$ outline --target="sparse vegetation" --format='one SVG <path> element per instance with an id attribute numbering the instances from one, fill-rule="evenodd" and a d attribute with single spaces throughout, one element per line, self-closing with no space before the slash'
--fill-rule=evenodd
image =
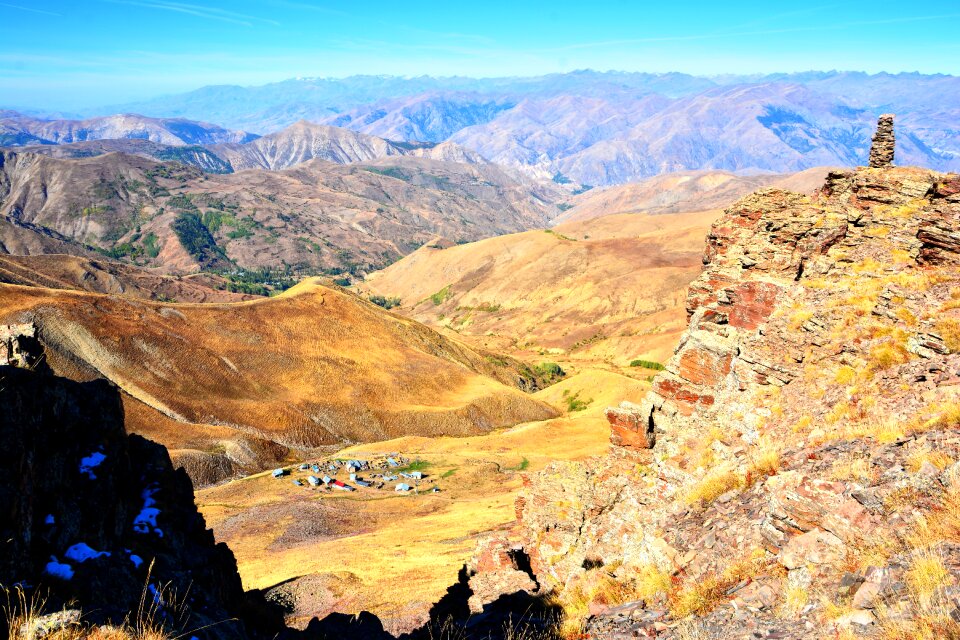
<path id="1" fill-rule="evenodd" d="M 216 242 L 210 232 L 196 213 L 181 213 L 175 220 L 172 227 L 185 250 L 202 264 L 207 264 L 227 261 L 226 255 Z"/>
<path id="2" fill-rule="evenodd" d="M 518 465 L 509 467 L 505 467 L 504 470 L 509 471 L 524 471 L 530 466 L 530 461 L 524 456 L 521 461 Z"/>
<path id="3" fill-rule="evenodd" d="M 575 242 L 577 241 L 576 239 L 565 235 L 558 232 L 552 229 L 544 229 L 545 233 L 555 236 L 563 240 Z"/>
<path id="4" fill-rule="evenodd" d="M 401 305 L 401 300 L 396 297 L 390 297 L 390 298 L 380 295 L 373 295 L 369 297 L 370 302 L 387 310 L 397 307 Z M 349 284 L 349 280 L 347 280 L 347 285 Z M 346 286 L 345 284 L 340 286 Z"/>
<path id="5" fill-rule="evenodd" d="M 429 298 L 435 306 L 438 306 L 450 298 L 452 295 L 450 286 L 448 285 L 439 291 L 431 295 Z"/>
<path id="6" fill-rule="evenodd" d="M 641 359 L 635 359 L 629 362 L 629 367 L 635 367 L 659 371 L 665 369 L 665 366 L 659 362 Z"/>
<path id="7" fill-rule="evenodd" d="M 572 394 L 568 390 L 564 390 L 562 396 L 566 406 L 567 412 L 571 413 L 581 411 L 587 408 L 593 401 L 593 399 L 584 400 L 580 398 L 580 390 Z"/>
<path id="8" fill-rule="evenodd" d="M 536 374 L 549 380 L 554 380 L 562 378 L 566 375 L 565 371 L 556 363 L 552 362 L 545 362 L 534 366 L 533 369 Z"/>
<path id="9" fill-rule="evenodd" d="M 401 473 L 399 472 L 407 473 L 415 471 L 423 471 L 432 466 L 431 462 L 421 459 L 417 459 L 397 469 L 396 472 Z"/>
<path id="10" fill-rule="evenodd" d="M 225 288 L 231 292 L 265 296 L 274 295 L 283 291 L 295 285 L 297 281 L 290 268 L 281 270 L 259 269 L 223 271 L 217 272 L 229 281 Z"/>
<path id="11" fill-rule="evenodd" d="M 943 340 L 948 349 L 954 353 L 960 352 L 960 322 L 951 318 L 942 318 L 936 322 L 936 330 Z"/>

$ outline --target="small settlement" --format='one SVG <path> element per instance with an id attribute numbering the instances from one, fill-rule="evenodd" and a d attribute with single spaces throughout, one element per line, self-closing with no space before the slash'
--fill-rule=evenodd
<path id="1" fill-rule="evenodd" d="M 353 492 L 360 488 L 377 491 L 390 490 L 399 493 L 439 492 L 434 479 L 419 470 L 413 470 L 411 461 L 397 453 L 380 457 L 374 460 L 345 459 L 337 459 L 278 468 L 272 471 L 272 476 L 279 479 L 289 476 L 300 476 L 292 478 L 292 484 L 299 487 L 313 487 L 329 492 L 337 491 Z M 430 486 L 420 485 L 425 479 Z"/>

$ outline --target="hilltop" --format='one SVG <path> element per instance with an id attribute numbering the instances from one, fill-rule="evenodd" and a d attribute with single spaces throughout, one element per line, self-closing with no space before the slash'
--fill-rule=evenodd
<path id="1" fill-rule="evenodd" d="M 103 377 L 122 389 L 128 429 L 166 445 L 199 483 L 212 482 L 240 471 L 258 470 L 294 451 L 381 440 L 403 435 L 468 435 L 555 415 L 555 409 L 518 389 L 538 387 L 535 374 L 514 361 L 479 351 L 346 293 L 308 280 L 274 298 L 228 304 L 179 304 L 150 302 L 136 298 L 0 284 L 3 301 L 0 323 L 33 322 L 46 349 L 46 361 L 59 374 L 82 380 Z"/>
<path id="2" fill-rule="evenodd" d="M 589 190 L 563 202 L 563 210 L 552 222 L 556 224 L 568 222 L 581 222 L 613 212 L 624 213 L 668 214 L 724 208 L 745 195 L 764 187 L 778 187 L 802 193 L 811 193 L 822 184 L 829 168 L 817 167 L 799 172 L 781 175 L 738 175 L 724 171 L 679 171 L 617 186 Z"/>
<path id="3" fill-rule="evenodd" d="M 256 139 L 256 135 L 241 131 L 231 131 L 217 125 L 178 118 L 152 118 L 129 113 L 79 120 L 44 120 L 9 111 L 0 111 L 0 146 L 40 144 L 45 145 L 56 145 L 87 141 L 129 138 L 169 145 L 197 145 L 233 142 L 240 143 Z"/>
<path id="4" fill-rule="evenodd" d="M 390 267 L 370 275 L 360 286 L 366 291 L 402 301 L 397 310 L 424 323 L 442 327 L 489 348 L 515 353 L 529 360 L 610 360 L 623 367 L 636 357 L 657 360 L 667 357 L 683 326 L 683 290 L 700 270 L 702 237 L 719 211 L 663 216 L 616 214 L 580 223 L 565 224 L 551 229 L 522 232 L 445 248 L 428 244 Z"/>
<path id="5" fill-rule="evenodd" d="M 184 276 L 166 275 L 105 259 L 94 259 L 61 254 L 24 255 L 0 255 L 0 283 L 14 284 L 27 286 L 120 295 L 152 300 L 201 303 L 206 302 L 234 302 L 252 299 L 257 296 L 227 291 L 230 284 L 227 279 L 212 274 L 197 274 Z"/>
<path id="6" fill-rule="evenodd" d="M 815 196 L 765 189 L 739 200 L 714 223 L 707 238 L 704 271 L 692 284 L 686 301 L 691 323 L 644 401 L 607 410 L 613 429 L 611 454 L 585 463 L 554 465 L 533 478 L 517 502 L 518 518 L 507 544 L 522 546 L 541 593 L 550 592 L 566 608 L 566 630 L 605 638 L 768 637 L 955 637 L 954 594 L 959 575 L 957 520 L 960 437 L 957 406 L 958 336 L 960 177 L 922 169 L 881 167 L 831 173 Z M 513 574 L 517 565 L 487 563 L 488 582 Z M 477 556 L 484 559 L 505 543 L 494 539 Z"/>

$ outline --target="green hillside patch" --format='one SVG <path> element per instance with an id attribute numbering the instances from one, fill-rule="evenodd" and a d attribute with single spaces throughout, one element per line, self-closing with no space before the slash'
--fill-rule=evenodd
<path id="1" fill-rule="evenodd" d="M 209 230 L 203 223 L 200 216 L 195 213 L 182 213 L 177 216 L 172 227 L 185 250 L 192 256 L 205 268 L 228 264 L 229 260 L 224 252 L 217 244 Z"/>
<path id="2" fill-rule="evenodd" d="M 449 284 L 439 291 L 431 295 L 429 298 L 435 306 L 438 306 L 444 302 L 452 297 L 451 286 Z"/>
<path id="3" fill-rule="evenodd" d="M 664 365 L 658 362 L 641 359 L 634 359 L 629 364 L 630 367 L 636 367 L 659 371 L 665 369 Z"/>

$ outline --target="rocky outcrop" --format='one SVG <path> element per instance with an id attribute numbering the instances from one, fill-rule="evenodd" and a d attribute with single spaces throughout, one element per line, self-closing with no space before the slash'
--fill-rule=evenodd
<path id="1" fill-rule="evenodd" d="M 643 412 L 642 407 L 624 400 L 618 407 L 607 408 L 605 415 L 610 425 L 611 431 L 611 443 L 616 446 L 634 449 L 649 449 L 655 444 L 655 438 L 651 423 Z"/>
<path id="2" fill-rule="evenodd" d="M 893 637 L 917 637 L 924 624 L 938 624 L 944 638 L 960 629 L 950 616 L 959 615 L 960 560 L 956 530 L 946 523 L 960 508 L 960 277 L 960 177 L 914 168 L 868 168 L 830 173 L 823 187 L 812 197 L 766 189 L 741 199 L 716 222 L 707 237 L 703 273 L 689 286 L 689 327 L 642 403 L 608 410 L 613 448 L 607 457 L 575 464 L 554 464 L 528 481 L 517 502 L 517 521 L 509 539 L 527 554 L 540 589 L 586 618 L 581 629 L 598 637 L 807 638 L 874 629 Z M 937 576 L 933 587 L 918 585 L 919 575 L 930 570 Z"/>
<path id="3" fill-rule="evenodd" d="M 0 366 L 12 366 L 24 368 L 32 368 L 37 365 L 42 357 L 42 349 L 36 337 L 36 327 L 31 323 L 21 323 L 23 324 L 0 325 Z"/>
<path id="4" fill-rule="evenodd" d="M 884 168 L 891 167 L 893 164 L 895 149 L 894 120 L 894 114 L 884 114 L 879 117 L 877 130 L 872 139 L 872 143 L 870 151 L 869 164 L 870 168 Z"/>
<path id="5" fill-rule="evenodd" d="M 469 610 L 475 614 L 482 613 L 485 606 L 494 602 L 503 595 L 521 593 L 536 594 L 539 588 L 532 575 L 529 560 L 520 548 L 501 537 L 492 537 L 479 542 L 477 552 L 467 567 L 468 585 L 472 593 L 468 600 Z"/>
<path id="6" fill-rule="evenodd" d="M 201 638 L 246 638 L 250 635 L 253 608 L 242 588 L 234 557 L 225 545 L 216 543 L 194 503 L 192 484 L 183 470 L 174 470 L 164 447 L 124 431 L 120 393 L 106 381 L 80 383 L 23 368 L 0 367 L 0 474 L 4 479 L 0 486 L 0 584 L 20 586 L 45 598 L 51 611 L 68 604 L 83 609 L 85 623 L 120 623 L 143 609 L 143 598 L 166 628 Z"/>
<path id="7" fill-rule="evenodd" d="M 954 263 L 960 256 L 960 244 L 952 237 L 958 228 L 958 207 L 938 193 L 938 185 L 952 180 L 921 169 L 868 170 L 831 173 L 824 188 L 813 198 L 776 190 L 761 191 L 737 202 L 713 227 L 707 239 L 703 273 L 690 286 L 687 306 L 691 322 L 666 370 L 655 378 L 652 392 L 642 403 L 643 414 L 657 433 L 680 430 L 690 423 L 699 424 L 728 415 L 732 404 L 740 403 L 747 389 L 782 387 L 800 376 L 813 351 L 825 346 L 825 336 L 843 314 L 837 303 L 827 307 L 832 293 L 813 290 L 805 284 L 821 278 L 857 278 L 852 265 L 875 265 L 881 272 L 894 258 L 917 265 Z M 920 328 L 910 337 L 917 349 L 943 351 L 936 338 Z M 742 422 L 742 434 L 748 442 L 756 442 L 755 419 Z M 889 289 L 877 295 L 880 302 L 901 296 Z M 885 312 L 898 322 L 895 309 Z M 783 321 L 793 308 L 792 321 Z"/>

